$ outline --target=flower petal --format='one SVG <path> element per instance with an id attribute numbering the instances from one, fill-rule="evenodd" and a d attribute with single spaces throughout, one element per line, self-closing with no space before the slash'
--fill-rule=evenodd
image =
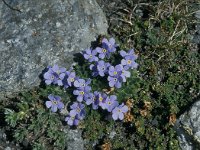
<path id="1" fill-rule="evenodd" d="M 45 103 L 47 108 L 50 108 L 52 106 L 52 102 L 50 101 L 46 101 L 46 103 Z"/>
<path id="2" fill-rule="evenodd" d="M 116 120 L 118 119 L 118 114 L 117 113 L 113 113 L 112 116 L 113 119 Z"/>
<path id="3" fill-rule="evenodd" d="M 54 100 L 54 96 L 51 94 L 49 95 L 48 96 L 49 100 L 53 101 Z"/>
<path id="4" fill-rule="evenodd" d="M 122 120 L 124 119 L 124 114 L 123 113 L 119 113 L 119 119 Z"/>
<path id="5" fill-rule="evenodd" d="M 73 126 L 73 120 L 71 119 L 69 119 L 67 123 L 68 125 Z"/>
<path id="6" fill-rule="evenodd" d="M 53 111 L 51 112 L 56 112 L 57 110 L 57 105 L 52 105 L 51 110 Z"/>
<path id="7" fill-rule="evenodd" d="M 80 83 L 76 80 L 74 83 L 75 88 L 76 87 L 80 87 Z"/>
<path id="8" fill-rule="evenodd" d="M 45 82 L 48 86 L 49 85 L 52 83 L 52 80 L 45 80 Z"/>
<path id="9" fill-rule="evenodd" d="M 79 124 L 79 120 L 77 119 L 75 119 L 73 123 L 73 124 L 77 126 Z"/>
<path id="10" fill-rule="evenodd" d="M 58 102 L 58 106 L 57 104 L 58 108 L 59 109 L 63 109 L 64 108 L 64 104 L 62 102 Z"/>

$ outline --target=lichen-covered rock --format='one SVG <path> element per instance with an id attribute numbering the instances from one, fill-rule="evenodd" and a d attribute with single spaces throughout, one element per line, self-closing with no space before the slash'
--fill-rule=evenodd
<path id="1" fill-rule="evenodd" d="M 90 46 L 91 42 L 100 34 L 106 34 L 107 30 L 107 24 L 105 16 L 95 0 L 28 0 L 7 0 L 6 3 L 0 0 L 0 76 L 0 101 L 7 95 L 37 86 L 40 82 L 39 75 L 46 66 L 56 64 L 65 67 L 69 67 L 73 61 L 73 54 L 82 50 Z"/>
<path id="2" fill-rule="evenodd" d="M 200 148 L 200 101 L 196 101 L 198 102 L 194 103 L 190 109 L 191 110 L 189 110 L 180 116 L 180 117 L 177 121 L 174 127 L 177 132 L 178 137 L 180 145 L 180 146 L 182 149 L 183 150 L 195 150 Z"/>
<path id="3" fill-rule="evenodd" d="M 85 144 L 84 140 L 83 140 L 81 135 L 82 135 L 81 131 L 79 130 L 69 130 L 67 129 L 63 131 L 67 134 L 68 134 L 69 140 L 68 138 L 68 143 L 67 150 L 84 150 L 84 144 Z"/>

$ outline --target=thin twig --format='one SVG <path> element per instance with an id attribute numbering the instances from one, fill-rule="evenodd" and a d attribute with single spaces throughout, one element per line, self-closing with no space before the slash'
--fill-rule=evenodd
<path id="1" fill-rule="evenodd" d="M 168 42 L 172 40 L 176 33 L 178 27 L 180 23 L 180 20 L 178 20 L 178 22 L 172 35 L 168 40 Z"/>

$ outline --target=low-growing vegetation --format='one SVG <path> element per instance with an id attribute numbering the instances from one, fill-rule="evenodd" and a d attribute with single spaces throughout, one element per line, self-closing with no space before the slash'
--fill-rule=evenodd
<path id="1" fill-rule="evenodd" d="M 139 56 L 136 60 L 138 65 L 137 69 L 130 70 L 131 76 L 123 83 L 121 89 L 115 85 L 110 87 L 107 78 L 100 73 L 94 77 L 92 73 L 95 69 L 89 69 L 90 62 L 88 63 L 85 59 L 81 59 L 82 55 L 78 56 L 74 59 L 77 63 L 73 69 L 80 78 L 86 79 L 91 78 L 91 84 L 92 92 L 99 91 L 106 93 L 108 95 L 116 95 L 117 99 L 120 104 L 124 103 L 128 107 L 123 119 L 113 117 L 103 109 L 96 110 L 89 106 L 85 106 L 84 119 L 81 118 L 78 124 L 74 123 L 72 125 L 66 117 L 69 113 L 71 104 L 76 101 L 78 95 L 72 94 L 74 89 L 69 86 L 67 89 L 62 86 L 50 85 L 46 85 L 43 79 L 40 87 L 27 92 L 21 93 L 15 98 L 9 100 L 2 103 L 2 107 L 0 113 L 4 112 L 5 115 L 1 121 L 6 123 L 2 125 L 8 134 L 10 140 L 20 144 L 23 148 L 38 149 L 66 149 L 68 141 L 67 129 L 74 130 L 82 130 L 82 138 L 86 140 L 85 149 L 121 150 L 119 149 L 130 150 L 137 149 L 176 150 L 180 149 L 176 134 L 173 128 L 177 117 L 182 113 L 199 98 L 200 84 L 200 76 L 199 72 L 200 64 L 200 58 L 199 49 L 196 45 L 191 43 L 191 32 L 194 28 L 195 22 L 193 15 L 197 1 L 192 2 L 179 0 L 172 1 L 168 0 L 162 1 L 135 2 L 126 0 L 120 6 L 115 8 L 115 12 L 108 16 L 109 22 L 109 34 L 114 37 L 119 45 L 116 50 L 116 53 L 112 55 L 110 59 L 106 58 L 112 65 L 120 64 L 122 58 L 119 51 L 124 50 L 127 52 L 134 47 L 134 52 Z M 64 105 L 59 113 L 55 113 L 46 103 L 50 94 L 55 95 L 59 95 Z M 96 46 L 101 45 L 102 39 L 111 37 L 106 35 L 98 37 L 96 42 Z"/>

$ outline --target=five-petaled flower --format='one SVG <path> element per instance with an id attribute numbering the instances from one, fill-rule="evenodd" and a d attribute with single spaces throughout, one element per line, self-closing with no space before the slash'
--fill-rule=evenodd
<path id="1" fill-rule="evenodd" d="M 92 50 L 90 47 L 90 49 L 86 49 L 83 53 L 84 58 L 90 62 L 98 61 L 99 60 L 97 56 L 95 55 L 97 55 L 97 51 L 96 50 Z"/>
<path id="2" fill-rule="evenodd" d="M 111 112 L 114 108 L 118 106 L 119 104 L 117 100 L 117 96 L 115 95 L 111 95 L 109 98 L 108 96 L 106 100 L 104 104 L 103 102 L 103 107 L 109 111 L 107 112 Z"/>
<path id="3" fill-rule="evenodd" d="M 91 91 L 91 87 L 90 86 L 86 86 L 82 88 L 78 88 L 75 90 L 73 92 L 74 95 L 77 95 L 77 101 L 81 102 L 86 98 L 88 93 Z"/>
<path id="4" fill-rule="evenodd" d="M 44 74 L 45 83 L 48 85 L 52 84 L 51 83 L 60 85 L 60 86 L 64 85 L 62 83 L 62 79 L 60 77 L 61 74 L 66 72 L 66 68 L 61 68 L 57 66 L 59 65 L 54 65 L 53 67 L 49 67 L 47 72 L 45 73 Z"/>
<path id="5" fill-rule="evenodd" d="M 128 108 L 126 105 L 125 106 L 123 102 L 122 104 L 116 107 L 112 110 L 112 118 L 115 120 L 119 120 L 117 119 L 123 120 L 124 118 L 124 114 L 128 112 Z"/>
<path id="6" fill-rule="evenodd" d="M 109 82 L 109 86 L 112 87 L 121 88 L 123 80 L 122 76 L 118 76 L 114 77 L 108 76 L 108 78 L 107 78 Z"/>
<path id="7" fill-rule="evenodd" d="M 70 107 L 71 109 L 70 114 L 74 116 L 77 115 L 80 120 L 82 120 L 84 118 L 86 113 L 84 109 L 85 107 L 85 105 L 81 103 L 74 102 Z"/>
<path id="8" fill-rule="evenodd" d="M 90 70 L 94 71 L 92 73 L 93 77 L 94 76 L 100 75 L 101 77 L 106 76 L 104 75 L 108 72 L 108 68 L 110 65 L 110 63 L 107 63 L 102 60 L 98 61 L 95 65 L 93 64 L 90 65 Z"/>
<path id="9" fill-rule="evenodd" d="M 99 93 L 100 92 L 96 91 L 93 93 L 89 93 L 87 94 L 85 99 L 84 99 L 87 105 L 88 105 L 92 104 L 92 108 L 95 110 L 98 109 L 99 105 L 99 100 L 98 99 Z"/>
<path id="10" fill-rule="evenodd" d="M 115 52 L 116 50 L 117 44 L 116 46 L 114 38 L 110 38 L 109 41 L 105 38 L 103 38 L 101 47 L 96 47 L 96 49 L 95 49 L 99 54 L 99 58 L 104 59 L 105 57 L 110 58 L 111 53 Z"/>
<path id="11" fill-rule="evenodd" d="M 125 67 L 124 68 L 128 69 L 131 68 L 131 69 L 139 67 L 137 66 L 139 65 L 135 62 L 134 57 L 135 56 L 125 56 L 124 59 L 121 60 L 121 64 Z"/>
<path id="12" fill-rule="evenodd" d="M 83 88 L 87 86 L 91 83 L 91 80 L 89 79 L 85 80 L 83 79 L 79 79 L 75 81 L 74 82 L 74 86 L 78 88 Z"/>
<path id="13" fill-rule="evenodd" d="M 138 56 L 135 54 L 133 49 L 129 50 L 126 54 L 126 52 L 122 50 L 121 49 L 120 54 L 123 58 L 121 61 L 121 63 L 124 67 L 124 68 L 128 69 L 131 68 L 131 69 L 139 67 L 138 66 L 138 64 L 134 61 L 136 60 Z"/>
<path id="14" fill-rule="evenodd" d="M 75 114 L 71 112 L 69 114 L 65 119 L 65 121 L 66 121 L 68 125 L 73 126 L 73 125 L 77 126 L 79 124 L 79 120 L 78 115 Z"/>
<path id="15" fill-rule="evenodd" d="M 96 97 L 96 103 L 103 109 L 105 109 L 104 104 L 107 98 L 107 95 L 104 93 L 99 92 L 97 96 Z"/>
<path id="16" fill-rule="evenodd" d="M 46 101 L 46 106 L 47 108 L 51 108 L 51 111 L 54 112 L 55 112 L 59 109 L 60 110 L 64 108 L 64 105 L 61 101 L 61 97 L 60 96 L 56 96 L 55 94 L 55 96 L 51 94 L 48 96 L 48 99 L 51 101 Z"/>
<path id="17" fill-rule="evenodd" d="M 63 74 L 60 75 L 65 89 L 66 88 L 73 86 L 75 80 L 78 80 L 78 77 L 76 77 L 76 73 L 74 72 L 67 71 L 65 72 L 67 73 Z"/>
<path id="18" fill-rule="evenodd" d="M 103 38 L 102 41 L 102 48 L 107 49 L 111 54 L 111 52 L 115 52 L 116 50 L 117 45 L 115 43 L 115 39 L 114 38 L 110 38 L 109 41 L 105 38 Z"/>

